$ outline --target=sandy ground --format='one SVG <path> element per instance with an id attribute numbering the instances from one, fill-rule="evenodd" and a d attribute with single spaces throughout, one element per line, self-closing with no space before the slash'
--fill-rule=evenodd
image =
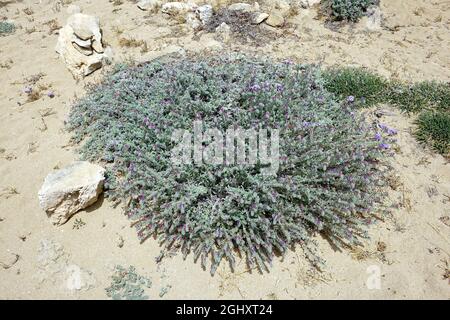
<path id="1" fill-rule="evenodd" d="M 58 32 L 49 33 L 48 21 L 55 19 L 61 27 L 67 18 L 66 7 L 59 1 L 25 1 L 0 1 L 0 16 L 14 21 L 20 27 L 15 34 L 0 39 L 0 262 L 13 265 L 6 269 L 0 265 L 0 299 L 105 299 L 113 265 L 135 266 L 140 274 L 151 278 L 154 284 L 149 291 L 150 299 L 215 299 L 219 298 L 274 299 L 405 299 L 450 299 L 450 282 L 443 276 L 450 263 L 450 164 L 442 157 L 425 150 L 412 138 L 413 119 L 387 106 L 380 106 L 389 111 L 381 120 L 399 130 L 397 153 L 391 161 L 395 171 L 389 192 L 390 216 L 371 228 L 371 239 L 359 250 L 334 251 L 325 241 L 319 239 L 320 249 L 327 261 L 327 268 L 321 273 L 311 269 L 303 259 L 300 250 L 292 251 L 282 260 L 276 261 L 270 273 L 261 274 L 247 270 L 242 263 L 234 274 L 223 264 L 213 278 L 189 257 L 184 262 L 180 255 L 155 263 L 160 248 L 152 239 L 140 245 L 134 230 L 120 208 L 113 208 L 108 201 L 100 201 L 91 208 L 81 212 L 60 228 L 51 225 L 38 203 L 37 193 L 46 175 L 54 168 L 66 165 L 77 158 L 76 149 L 68 144 L 70 135 L 64 131 L 64 122 L 75 96 L 83 96 L 85 84 L 102 78 L 99 72 L 77 83 L 54 51 Z M 225 44 L 215 41 L 211 35 L 203 33 L 197 35 L 157 14 L 147 14 L 128 1 L 117 7 L 107 0 L 71 1 L 80 6 L 84 13 L 100 16 L 105 41 L 115 50 L 117 60 L 130 59 L 143 60 L 173 51 L 241 51 L 279 58 L 290 58 L 299 62 L 363 66 L 387 76 L 413 81 L 430 80 L 450 81 L 450 68 L 450 0 L 409 0 L 381 1 L 385 27 L 377 32 L 366 32 L 364 22 L 334 31 L 324 27 L 323 21 L 317 20 L 315 10 L 301 10 L 280 33 L 276 40 L 257 47 L 235 43 Z M 56 95 L 53 99 L 45 96 L 36 101 L 27 103 L 23 88 L 41 74 L 38 84 L 51 86 Z M 119 37 L 132 37 L 147 41 L 148 52 L 118 46 Z M 81 272 L 84 287 L 80 290 L 69 290 L 73 272 Z M 86 222 L 82 228 L 74 229 L 74 221 L 79 218 Z M 24 12 L 24 8 L 32 8 L 29 15 Z M 161 289 L 168 292 L 160 298 Z M 379 272 L 380 286 L 376 287 Z"/>

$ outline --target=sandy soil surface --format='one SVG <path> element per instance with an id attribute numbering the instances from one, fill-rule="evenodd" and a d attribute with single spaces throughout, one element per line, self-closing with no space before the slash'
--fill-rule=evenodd
<path id="1" fill-rule="evenodd" d="M 135 266 L 140 274 L 151 278 L 154 284 L 149 291 L 150 299 L 215 299 L 219 298 L 274 299 L 375 299 L 450 298 L 450 282 L 443 277 L 450 264 L 450 164 L 442 157 L 426 150 L 415 141 L 411 134 L 414 119 L 388 106 L 379 106 L 388 111 L 381 121 L 399 130 L 397 151 L 391 162 L 395 170 L 389 193 L 390 216 L 371 228 L 371 238 L 362 249 L 334 251 L 327 242 L 319 238 L 320 248 L 327 261 L 327 268 L 321 273 L 314 270 L 303 260 L 300 250 L 290 252 L 283 260 L 276 261 L 270 273 L 262 274 L 249 270 L 242 263 L 234 274 L 223 264 L 213 278 L 189 257 L 185 262 L 179 255 L 156 263 L 154 258 L 160 253 L 157 242 L 150 240 L 141 245 L 134 230 L 120 208 L 113 208 L 107 200 L 101 200 L 91 208 L 80 212 L 61 228 L 53 226 L 39 206 L 37 194 L 45 177 L 52 169 L 65 166 L 77 158 L 75 147 L 69 145 L 70 135 L 64 131 L 64 123 L 74 97 L 84 95 L 86 83 L 101 80 L 101 71 L 77 83 L 54 50 L 58 35 L 47 23 L 55 18 L 58 25 L 64 25 L 67 17 L 65 1 L 41 0 L 19 1 L 0 1 L 0 16 L 14 21 L 19 27 L 15 34 L 0 38 L 0 263 L 0 299 L 104 299 L 114 265 Z M 411 0 L 381 1 L 384 29 L 374 32 L 367 32 L 364 22 L 334 31 L 325 27 L 323 21 L 316 19 L 316 9 L 301 10 L 278 35 L 275 40 L 256 46 L 234 42 L 223 44 L 204 31 L 195 35 L 184 26 L 172 22 L 160 14 L 149 14 L 138 9 L 134 3 L 126 1 L 118 7 L 108 0 L 82 0 L 71 2 L 80 6 L 84 13 L 99 16 L 105 40 L 114 50 L 118 61 L 126 59 L 146 60 L 168 52 L 195 51 L 238 51 L 278 58 L 291 58 L 298 62 L 363 66 L 389 77 L 411 81 L 430 80 L 450 81 L 450 2 L 446 0 Z M 28 103 L 22 88 L 33 82 L 50 87 L 57 95 L 52 99 L 46 96 Z M 149 46 L 146 53 L 139 48 L 122 48 L 119 44 L 120 36 L 145 40 Z M 74 272 L 82 275 L 83 287 L 79 290 L 70 290 L 70 282 Z M 370 285 L 378 272 L 381 280 L 379 289 Z M 86 224 L 78 229 L 74 228 L 75 219 L 82 219 Z"/>

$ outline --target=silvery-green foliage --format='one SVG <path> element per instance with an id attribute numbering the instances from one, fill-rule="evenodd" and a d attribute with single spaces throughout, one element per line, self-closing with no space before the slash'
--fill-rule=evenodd
<path id="1" fill-rule="evenodd" d="M 379 0 L 325 0 L 323 5 L 330 13 L 335 20 L 345 20 L 355 22 L 359 20 L 363 16 L 364 16 L 370 6 L 378 4 Z"/>
<path id="2" fill-rule="evenodd" d="M 5 36 L 12 33 L 16 30 L 16 28 L 14 24 L 6 21 L 0 21 L 0 36 Z"/>
<path id="3" fill-rule="evenodd" d="M 112 276 L 112 282 L 110 286 L 105 289 L 108 296 L 115 300 L 145 300 L 149 298 L 145 294 L 145 288 L 150 288 L 152 284 L 151 280 L 142 276 L 138 275 L 136 272 L 135 267 L 131 266 L 127 269 L 118 265 L 114 267 L 114 272 Z"/>
<path id="4" fill-rule="evenodd" d="M 310 262 L 321 264 L 312 236 L 320 232 L 337 246 L 360 244 L 359 239 L 366 236 L 366 227 L 372 220 L 372 213 L 382 197 L 379 188 L 383 172 L 377 168 L 383 153 L 380 138 L 374 139 L 374 133 L 357 114 L 353 113 L 349 105 L 339 105 L 323 87 L 319 68 L 286 62 L 254 61 L 242 56 L 175 60 L 167 63 L 155 62 L 137 66 L 120 66 L 98 86 L 93 88 L 73 107 L 68 124 L 75 134 L 75 142 L 85 141 L 80 151 L 85 159 L 105 161 L 110 164 L 107 185 L 111 198 L 124 200 L 127 215 L 136 223 L 141 241 L 153 236 L 157 237 L 166 250 L 180 250 L 185 257 L 190 253 L 205 266 L 210 262 L 213 274 L 223 258 L 234 268 L 236 255 L 245 256 L 249 265 L 267 270 L 276 253 L 284 254 L 290 245 L 299 244 Z M 275 176 L 262 175 L 260 165 L 249 167 L 214 165 L 194 165 L 174 166 L 169 159 L 174 145 L 171 136 L 175 129 L 191 130 L 195 119 L 221 130 L 238 126 L 242 128 L 279 128 L 280 134 L 281 167 Z"/>

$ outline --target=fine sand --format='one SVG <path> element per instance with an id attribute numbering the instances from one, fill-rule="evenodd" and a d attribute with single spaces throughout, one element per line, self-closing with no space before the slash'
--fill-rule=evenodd
<path id="1" fill-rule="evenodd" d="M 318 238 L 322 255 L 327 261 L 325 270 L 320 273 L 306 263 L 299 249 L 288 253 L 283 260 L 277 258 L 269 274 L 247 270 L 243 262 L 233 274 L 224 263 L 213 278 L 189 257 L 185 262 L 179 254 L 156 263 L 155 258 L 159 253 L 158 244 L 152 239 L 142 244 L 121 209 L 102 199 L 92 207 L 77 214 L 62 227 L 53 226 L 39 206 L 37 194 L 46 175 L 55 168 L 65 166 L 77 158 L 76 147 L 69 145 L 70 134 L 63 129 L 72 101 L 85 93 L 85 84 L 100 80 L 103 72 L 98 72 L 77 83 L 54 50 L 58 31 L 51 32 L 52 20 L 62 27 L 67 19 L 65 1 L 44 0 L 0 1 L 0 16 L 13 21 L 20 27 L 14 34 L 0 39 L 0 299 L 105 299 L 114 265 L 135 266 L 139 274 L 152 278 L 153 286 L 148 292 L 151 299 L 345 299 L 450 299 L 450 283 L 448 277 L 450 261 L 450 165 L 446 159 L 427 150 L 416 142 L 412 135 L 414 117 L 403 114 L 389 106 L 379 106 L 388 112 L 380 120 L 398 130 L 398 150 L 390 161 L 394 168 L 388 200 L 391 214 L 370 229 L 371 238 L 361 249 L 336 251 L 323 239 Z M 367 32 L 364 22 L 334 30 L 324 27 L 324 22 L 316 18 L 316 9 L 301 10 L 278 35 L 275 39 L 260 46 L 244 45 L 236 41 L 226 44 L 214 40 L 213 35 L 201 32 L 196 35 L 185 27 L 169 20 L 161 15 L 140 11 L 132 1 L 125 1 L 117 7 L 109 0 L 82 0 L 71 2 L 80 6 L 85 13 L 100 17 L 105 42 L 112 47 L 118 61 L 129 59 L 144 61 L 170 52 L 214 52 L 239 51 L 268 57 L 292 59 L 296 62 L 362 66 L 388 77 L 412 81 L 431 80 L 450 81 L 450 2 L 446 0 L 381 0 L 381 7 L 384 17 L 381 31 Z M 22 89 L 31 83 L 47 87 L 55 93 L 55 98 L 45 96 L 29 103 Z M 147 41 L 147 49 L 121 47 L 118 40 L 123 37 Z M 82 289 L 70 290 L 74 274 L 81 274 Z M 86 224 L 78 229 L 74 228 L 75 219 L 83 220 Z M 380 287 L 376 286 L 379 271 Z"/>

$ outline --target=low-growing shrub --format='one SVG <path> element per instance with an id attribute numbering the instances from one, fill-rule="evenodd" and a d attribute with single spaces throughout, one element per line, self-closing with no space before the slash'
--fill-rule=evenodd
<path id="1" fill-rule="evenodd" d="M 441 111 L 425 111 L 425 112 L 420 113 L 416 121 L 417 129 L 415 133 L 418 140 L 431 146 L 435 150 L 440 153 L 450 158 L 450 113 Z"/>
<path id="2" fill-rule="evenodd" d="M 333 20 L 342 21 L 342 20 L 355 22 L 359 20 L 366 13 L 368 8 L 373 5 L 378 4 L 379 0 L 324 0 L 323 3 L 324 10 L 327 11 Z"/>
<path id="3" fill-rule="evenodd" d="M 355 97 L 355 101 L 358 105 L 369 106 L 379 103 L 385 102 L 390 90 L 390 85 L 388 80 L 380 76 L 361 68 L 345 67 L 347 68 L 332 68 L 325 71 L 323 75 L 325 82 L 325 88 L 329 91 L 339 96 L 339 98 L 344 99 L 348 97 Z"/>
<path id="4" fill-rule="evenodd" d="M 366 234 L 366 228 L 372 221 L 377 205 L 383 197 L 380 186 L 384 183 L 384 172 L 378 164 L 389 147 L 387 138 L 375 131 L 346 105 L 336 103 L 333 96 L 324 89 L 320 71 L 315 67 L 266 61 L 253 61 L 240 56 L 204 59 L 194 58 L 132 66 L 121 66 L 73 106 L 68 123 L 69 129 L 74 130 L 74 142 L 84 142 L 80 152 L 85 159 L 110 163 L 106 187 L 113 200 L 123 200 L 127 215 L 135 222 L 141 241 L 154 236 L 164 245 L 163 253 L 178 249 L 185 257 L 190 253 L 201 260 L 204 267 L 211 261 L 212 275 L 223 258 L 234 268 L 236 255 L 244 256 L 251 267 L 257 266 L 260 270 L 267 269 L 276 253 L 284 254 L 291 245 L 300 244 L 308 260 L 317 265 L 322 262 L 312 237 L 319 232 L 337 246 L 357 245 Z M 171 153 L 176 143 L 171 136 L 177 128 L 191 131 L 196 118 L 205 124 L 204 130 L 214 127 L 223 132 L 232 127 L 279 129 L 280 165 L 275 175 L 264 174 L 265 165 L 259 162 L 251 166 L 195 163 L 176 165 L 171 160 Z"/>
<path id="5" fill-rule="evenodd" d="M 149 297 L 145 294 L 146 289 L 151 288 L 153 282 L 148 278 L 142 276 L 137 273 L 135 267 L 131 266 L 127 269 L 117 264 L 114 268 L 114 272 L 111 277 L 112 281 L 109 287 L 105 289 L 107 296 L 115 300 L 147 300 Z"/>
<path id="6" fill-rule="evenodd" d="M 385 100 L 392 104 L 397 106 L 403 110 L 409 112 L 419 112 L 426 109 L 441 110 L 450 112 L 450 83 L 442 83 L 430 81 L 425 81 L 412 84 L 405 84 L 397 81 L 391 84 L 388 95 Z"/>
<path id="7" fill-rule="evenodd" d="M 12 33 L 16 30 L 16 28 L 14 24 L 6 21 L 0 21 L 0 36 L 4 36 L 8 35 Z"/>

